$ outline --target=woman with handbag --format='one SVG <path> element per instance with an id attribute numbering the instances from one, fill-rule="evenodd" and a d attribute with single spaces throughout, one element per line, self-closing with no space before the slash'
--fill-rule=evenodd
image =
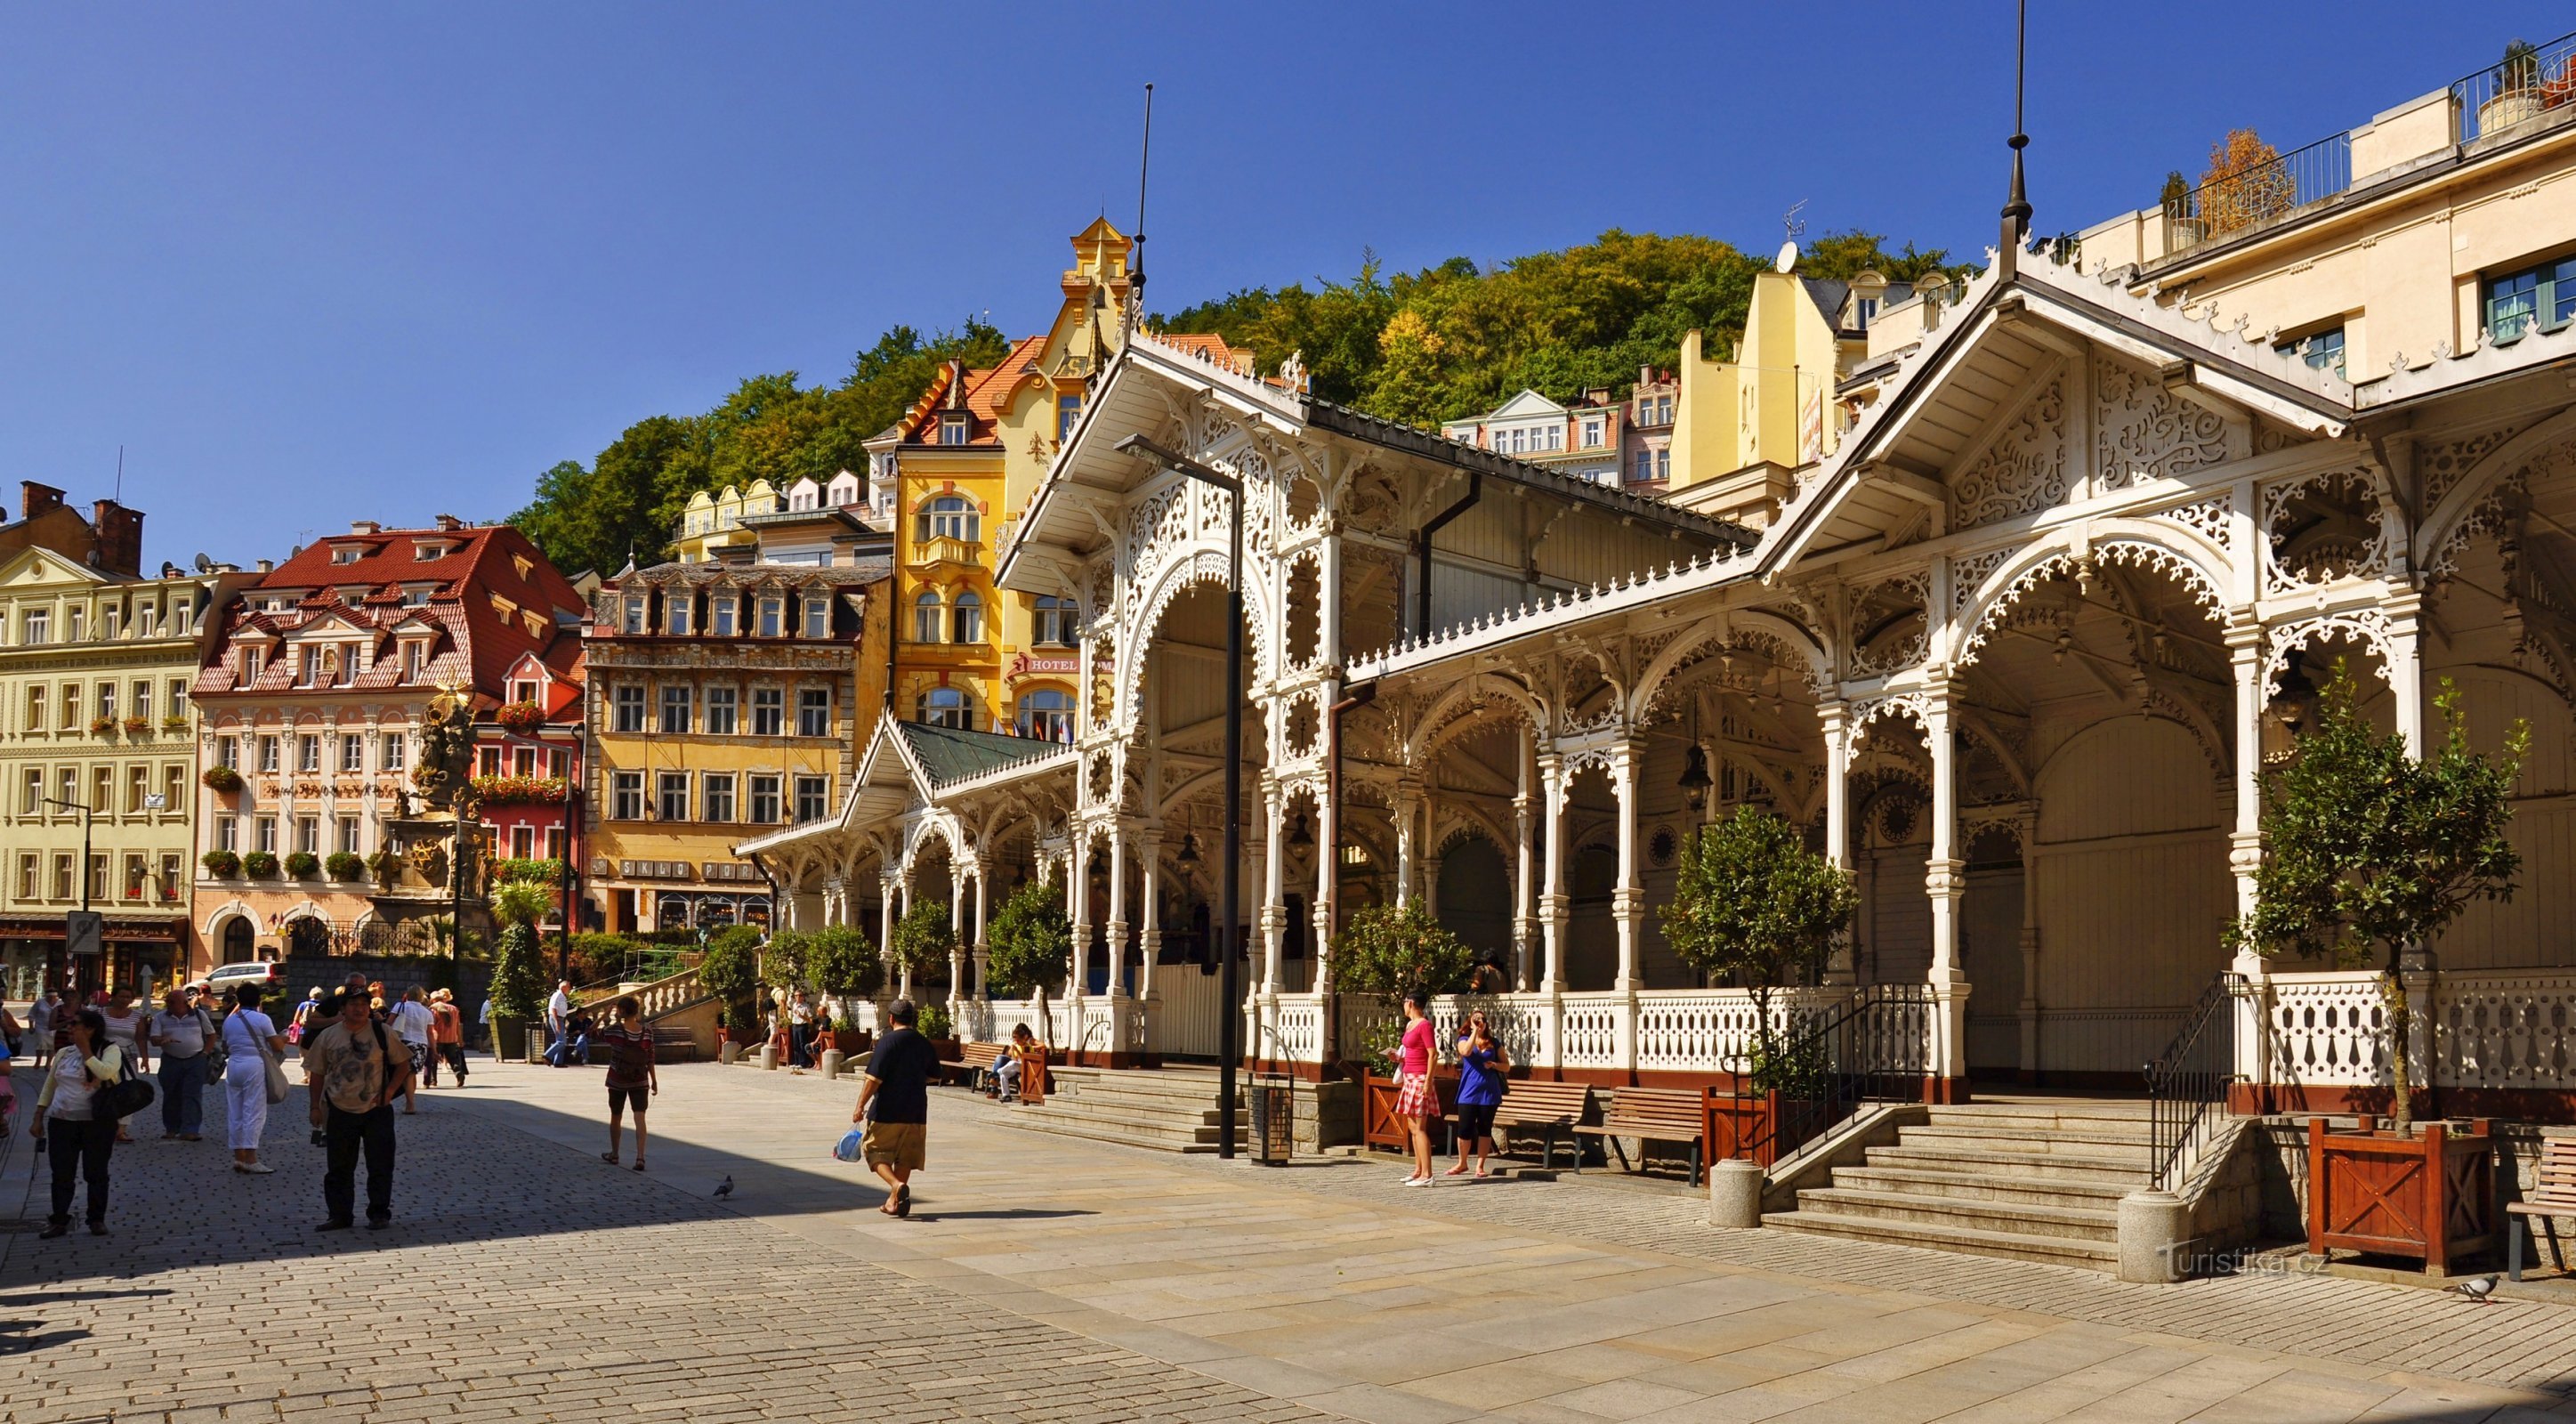
<path id="1" fill-rule="evenodd" d="M 51 1206 L 47 1227 L 38 1235 L 45 1240 L 68 1234 L 75 1171 L 86 1180 L 87 1229 L 96 1237 L 110 1234 L 105 1223 L 109 1161 L 119 1122 L 102 1090 L 126 1077 L 126 1057 L 109 1039 L 105 1016 L 93 1008 L 79 1010 L 70 1018 L 70 1050 L 56 1053 L 36 1107 L 45 1129 L 45 1146 L 52 1159 Z"/>
<path id="2" fill-rule="evenodd" d="M 270 1175 L 275 1169 L 259 1160 L 259 1147 L 269 1105 L 286 1097 L 286 1082 L 276 1056 L 283 1048 L 283 1041 L 269 1016 L 258 1009 L 263 995 L 256 985 L 243 985 L 237 992 L 237 1007 L 225 1018 L 223 1036 L 227 1062 L 224 1081 L 229 1141 L 232 1145 L 235 1172 Z"/>

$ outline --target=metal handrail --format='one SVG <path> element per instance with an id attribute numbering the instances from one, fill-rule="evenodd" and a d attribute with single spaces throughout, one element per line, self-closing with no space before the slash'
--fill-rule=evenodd
<path id="1" fill-rule="evenodd" d="M 2449 85 L 2455 108 L 2458 141 L 2465 144 L 2487 137 L 2488 107 L 2500 99 L 2525 96 L 2527 101 L 2497 110 L 2498 133 L 2517 126 L 2541 114 L 2576 102 L 2576 40 L 2576 31 L 2538 45 L 2526 61 L 2487 66 Z"/>
<path id="2" fill-rule="evenodd" d="M 2208 180 L 2178 196 L 2159 200 L 2165 228 L 2165 250 L 2169 255 L 2224 237 L 2266 226 L 2348 190 L 2352 181 L 2349 132 L 2332 135 L 2258 164 Z"/>
<path id="3" fill-rule="evenodd" d="M 2224 1109 L 2229 1090 L 2241 1077 L 2236 1071 L 2233 1000 L 2249 981 L 2234 972 L 2220 972 L 2207 986 L 2162 1054 L 2142 1066 L 2150 1108 L 2150 1173 L 2157 1183 L 2169 1189 L 2180 1186 L 2189 1150 L 2202 1139 L 2204 1125 Z"/>
<path id="4" fill-rule="evenodd" d="M 1777 1094 L 1766 1141 L 1748 1143 L 1758 1153 L 1767 1146 L 1774 1164 L 1835 1129 L 1872 1101 L 1920 1101 L 1930 1064 L 1929 1035 L 1935 1001 L 1929 984 L 1881 984 L 1864 987 L 1849 1000 L 1822 1010 L 1824 1017 L 1782 1047 L 1777 1075 L 1787 1080 L 1776 1088 L 1755 1086 L 1754 1076 L 1739 1059 L 1731 1093 L 1740 1107 Z"/>

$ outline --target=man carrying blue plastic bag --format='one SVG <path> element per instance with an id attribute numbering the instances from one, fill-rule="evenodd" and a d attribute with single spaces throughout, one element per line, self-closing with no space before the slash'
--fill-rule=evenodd
<path id="1" fill-rule="evenodd" d="M 897 999 L 888 1012 L 895 1027 L 878 1041 L 866 1066 L 852 1122 L 863 1123 L 861 1158 L 888 1186 L 889 1196 L 879 1210 L 890 1216 L 908 1217 L 912 1205 L 908 1179 L 924 1166 L 928 1086 L 938 1069 L 937 1053 L 915 1027 L 918 1009 L 910 999 Z"/>

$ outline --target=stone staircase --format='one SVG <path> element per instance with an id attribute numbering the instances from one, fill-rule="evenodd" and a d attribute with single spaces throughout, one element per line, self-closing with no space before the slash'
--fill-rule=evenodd
<path id="1" fill-rule="evenodd" d="M 2145 1101 L 2010 1095 L 1929 1110 L 1929 1122 L 1900 1128 L 1898 1146 L 1867 1149 L 1865 1165 L 1834 1169 L 1831 1187 L 1800 1190 L 1796 1211 L 1766 1214 L 1764 1225 L 1802 1233 L 1918 1246 L 2105 1270 L 2117 1267 L 2116 1212 L 2120 1197 L 2149 1185 L 2150 1125 Z"/>
<path id="2" fill-rule="evenodd" d="M 1009 1125 L 1067 1136 L 1188 1153 L 1215 1153 L 1220 1138 L 1217 1069 L 1120 1070 L 1049 1066 L 1047 1098 L 1038 1106 L 1010 1106 L 1000 1119 Z M 1237 1149 L 1248 1142 L 1249 1110 L 1238 1115 Z"/>

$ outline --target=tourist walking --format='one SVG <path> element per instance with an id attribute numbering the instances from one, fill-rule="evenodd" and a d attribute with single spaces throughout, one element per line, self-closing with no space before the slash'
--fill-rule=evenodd
<path id="1" fill-rule="evenodd" d="M 619 1163 L 622 1113 L 632 1108 L 636 1147 L 632 1170 L 646 1171 L 646 1114 L 648 1097 L 659 1094 L 652 1032 L 644 1021 L 640 999 L 627 994 L 614 1002 L 615 1025 L 600 1031 L 596 1037 L 608 1046 L 610 1058 L 606 1079 L 609 1103 L 609 1149 L 602 1157 L 612 1165 Z"/>
<path id="2" fill-rule="evenodd" d="M 1432 1185 L 1433 1173 L 1429 1121 L 1439 1115 L 1438 1095 L 1431 1076 L 1434 1033 L 1421 993 L 1407 993 L 1402 1004 L 1406 1023 L 1398 1053 L 1398 1091 L 1393 1113 L 1407 1125 L 1415 1171 L 1401 1184 L 1408 1187 Z"/>
<path id="3" fill-rule="evenodd" d="M 545 1023 L 549 1039 L 548 1059 L 557 1067 L 564 1066 L 557 1051 L 569 1031 L 573 1008 L 572 985 L 569 980 L 560 981 L 545 1004 Z"/>
<path id="4" fill-rule="evenodd" d="M 149 1073 L 152 1067 L 147 1042 L 150 1013 L 126 991 L 102 990 L 102 1016 L 108 1041 L 120 1050 L 129 1069 L 137 1073 Z M 120 1144 L 134 1141 L 121 1119 L 115 1124 L 115 1140 Z"/>
<path id="5" fill-rule="evenodd" d="M 269 1016 L 259 1009 L 264 995 L 257 985 L 240 985 L 236 991 L 236 1007 L 224 1020 L 221 1039 L 225 1049 L 226 1067 L 224 1080 L 228 1138 L 236 1172 L 261 1175 L 272 1174 L 274 1169 L 259 1159 L 259 1148 L 270 1104 L 269 1054 L 282 1053 L 284 1042 Z"/>
<path id="6" fill-rule="evenodd" d="M 48 1065 L 52 1056 L 57 1022 L 63 1008 L 59 992 L 49 987 L 40 992 L 31 1005 L 25 1039 L 26 1051 L 33 1059 L 35 1067 L 41 1070 Z"/>
<path id="7" fill-rule="evenodd" d="M 938 1070 L 937 1052 L 916 1028 L 918 1010 L 910 998 L 900 998 L 888 1010 L 894 1027 L 878 1041 L 868 1062 L 852 1121 L 865 1124 L 861 1149 L 865 1164 L 885 1182 L 890 1192 L 880 1210 L 889 1216 L 908 1217 L 911 1209 L 910 1176 L 926 1164 L 927 1086 Z"/>
<path id="8" fill-rule="evenodd" d="M 371 1018 L 368 995 L 343 994 L 337 1019 L 314 1038 L 305 1055 L 310 1123 L 323 1132 L 327 1158 L 324 1191 L 327 1215 L 317 1230 L 341 1231 L 354 1225 L 356 1167 L 362 1153 L 367 1167 L 369 1229 L 380 1229 L 389 1224 L 396 1142 L 393 1103 L 409 1074 L 397 1041 Z"/>
<path id="9" fill-rule="evenodd" d="M 403 1113 L 415 1114 L 417 1085 L 431 1059 L 431 1037 L 435 1019 L 426 1001 L 425 991 L 417 984 L 405 990 L 401 999 L 390 1007 L 387 1020 L 409 1055 L 408 1071 L 405 1076 Z"/>
<path id="10" fill-rule="evenodd" d="M 164 1140 L 200 1140 L 203 1114 L 203 1093 L 208 1084 L 208 1048 L 213 1039 L 209 1017 L 192 1003 L 186 991 L 174 989 L 165 996 L 162 1011 L 154 1015 L 147 1029 L 150 1046 L 160 1054 L 159 1089 Z"/>
<path id="11" fill-rule="evenodd" d="M 427 1068 L 429 1086 L 436 1086 L 436 1076 L 442 1059 L 451 1070 L 455 1087 L 462 1088 L 465 1084 L 468 1070 L 464 1051 L 462 1014 L 453 1001 L 452 991 L 442 988 L 433 993 L 430 1005 L 432 1016 L 431 1055 Z"/>
<path id="12" fill-rule="evenodd" d="M 1490 1030 L 1484 1011 L 1473 1011 L 1455 1046 L 1461 1069 L 1455 1104 L 1457 1121 L 1456 1146 L 1458 1161 L 1445 1175 L 1456 1176 L 1469 1172 L 1469 1150 L 1475 1151 L 1474 1175 L 1479 1178 L 1489 1177 L 1488 1162 L 1495 1149 L 1491 1134 L 1494 1116 L 1507 1087 L 1508 1055 Z"/>
<path id="13" fill-rule="evenodd" d="M 799 1073 L 813 1062 L 812 1048 L 815 1030 L 815 1010 L 805 990 L 800 989 L 794 992 L 789 1008 L 790 1059 L 793 1069 Z"/>
<path id="14" fill-rule="evenodd" d="M 58 1238 L 68 1233 L 75 1172 L 86 1182 L 86 1221 L 90 1235 L 109 1236 L 106 1224 L 110 1159 L 118 1122 L 97 1097 L 97 1090 L 126 1076 L 131 1061 L 109 1038 L 104 1015 L 94 1008 L 74 1011 L 68 1022 L 69 1042 L 50 1068 L 36 1108 L 44 1124 L 44 1146 L 52 1160 L 50 1215 L 40 1238 Z"/>
<path id="15" fill-rule="evenodd" d="M 325 1025 L 323 991 L 319 986 L 309 988 L 307 997 L 298 1003 L 292 1013 L 287 1041 L 297 1046 L 300 1055 L 302 1045 Z"/>

